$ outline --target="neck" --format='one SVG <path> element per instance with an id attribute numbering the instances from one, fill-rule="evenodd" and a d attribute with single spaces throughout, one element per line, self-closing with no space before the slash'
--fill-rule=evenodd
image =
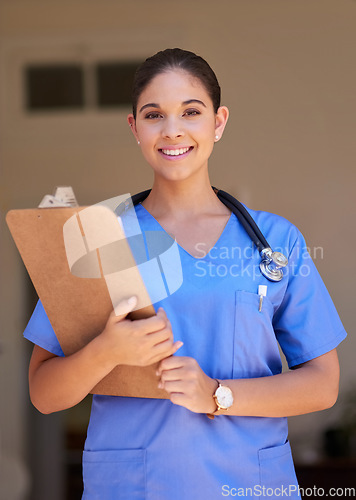
<path id="1" fill-rule="evenodd" d="M 159 177 L 155 177 L 151 192 L 142 205 L 153 215 L 157 218 L 163 218 L 173 216 L 177 219 L 182 219 L 208 213 L 228 213 L 228 209 L 222 204 L 215 194 L 211 187 L 209 176 L 207 175 L 202 179 L 189 179 L 181 181 L 170 181 Z"/>

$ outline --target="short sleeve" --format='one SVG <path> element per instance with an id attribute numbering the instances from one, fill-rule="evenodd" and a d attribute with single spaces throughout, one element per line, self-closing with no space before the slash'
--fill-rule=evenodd
<path id="1" fill-rule="evenodd" d="M 297 236 L 289 256 L 288 273 L 288 283 L 284 297 L 274 317 L 274 329 L 281 348 L 285 355 L 290 368 L 320 356 L 334 349 L 347 335 L 330 296 L 310 256 L 303 236 L 297 230 Z"/>
<path id="2" fill-rule="evenodd" d="M 58 356 L 64 356 L 64 354 L 59 343 L 51 324 L 40 300 L 39 300 L 29 321 L 23 334 L 25 338 L 46 350 Z"/>

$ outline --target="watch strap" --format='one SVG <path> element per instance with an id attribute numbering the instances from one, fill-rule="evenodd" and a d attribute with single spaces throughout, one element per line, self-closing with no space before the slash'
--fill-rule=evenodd
<path id="1" fill-rule="evenodd" d="M 219 404 L 217 400 L 216 394 L 215 394 L 217 390 L 221 385 L 220 381 L 217 379 L 215 379 L 218 384 L 218 386 L 213 395 L 212 396 L 214 400 L 217 407 L 215 411 L 211 413 L 208 413 L 206 414 L 209 419 L 214 419 L 216 414 L 222 409 Z"/>

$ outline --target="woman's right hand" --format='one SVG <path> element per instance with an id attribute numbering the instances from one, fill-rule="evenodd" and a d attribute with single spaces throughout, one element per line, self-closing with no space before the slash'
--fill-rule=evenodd
<path id="1" fill-rule="evenodd" d="M 61 358 L 36 345 L 32 355 L 29 370 L 29 380 L 31 400 L 35 407 L 43 413 L 50 413 L 68 408 L 78 403 L 116 366 L 120 364 L 146 366 L 159 361 L 175 353 L 181 346 L 182 342 L 174 342 L 171 325 L 163 309 L 159 309 L 156 315 L 151 318 L 131 321 L 125 317 L 135 306 L 136 300 L 130 304 L 127 300 L 120 303 L 116 310 L 120 315 L 111 314 L 102 333 L 95 338 L 81 349 L 73 354 Z"/>
<path id="2" fill-rule="evenodd" d="M 162 308 L 158 310 L 156 315 L 149 318 L 137 320 L 130 320 L 126 318 L 127 314 L 133 310 L 137 302 L 136 296 L 122 302 L 116 308 L 117 315 L 114 310 L 109 317 L 105 327 L 98 339 L 106 354 L 114 366 L 123 364 L 125 365 L 148 366 L 174 354 L 183 344 L 182 342 L 174 342 L 171 324 Z"/>

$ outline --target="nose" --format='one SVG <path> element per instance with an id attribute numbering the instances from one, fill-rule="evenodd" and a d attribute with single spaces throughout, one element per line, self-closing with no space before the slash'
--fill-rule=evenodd
<path id="1" fill-rule="evenodd" d="M 162 129 L 162 135 L 166 138 L 172 139 L 182 137 L 184 134 L 182 124 L 178 118 L 174 117 L 167 117 L 164 121 Z"/>

